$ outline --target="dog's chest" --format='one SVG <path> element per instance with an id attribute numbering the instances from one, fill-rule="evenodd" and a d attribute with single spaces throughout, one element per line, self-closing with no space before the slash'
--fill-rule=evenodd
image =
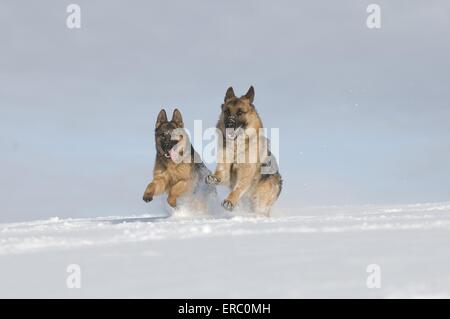
<path id="1" fill-rule="evenodd" d="M 183 164 L 179 164 L 177 165 L 170 165 L 167 170 L 170 182 L 172 185 L 182 180 L 186 180 L 190 179 L 191 175 L 191 170 L 189 166 L 190 165 Z"/>

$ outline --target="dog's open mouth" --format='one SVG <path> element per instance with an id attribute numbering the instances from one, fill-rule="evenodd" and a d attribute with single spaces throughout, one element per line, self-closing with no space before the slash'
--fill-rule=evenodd
<path id="1" fill-rule="evenodd" d="M 177 163 L 181 161 L 182 157 L 182 154 L 180 154 L 179 150 L 177 150 L 175 146 L 168 151 L 164 153 L 164 155 L 166 158 L 170 158 L 173 162 Z"/>
<path id="2" fill-rule="evenodd" d="M 233 128 L 226 128 L 225 133 L 227 139 L 231 139 L 232 140 L 236 139 L 239 134 L 241 134 L 242 130 L 242 128 L 240 125 L 239 127 L 235 129 Z"/>

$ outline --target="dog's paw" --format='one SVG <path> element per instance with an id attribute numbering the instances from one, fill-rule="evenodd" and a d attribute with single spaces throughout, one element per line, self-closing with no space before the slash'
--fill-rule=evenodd
<path id="1" fill-rule="evenodd" d="M 167 199 L 168 204 L 173 208 L 176 208 L 177 206 L 177 201 L 176 197 L 170 197 L 170 195 Z"/>
<path id="2" fill-rule="evenodd" d="M 234 206 L 232 202 L 228 200 L 224 200 L 222 203 L 222 207 L 227 210 L 230 211 L 232 211 L 234 208 Z"/>
<path id="3" fill-rule="evenodd" d="M 220 182 L 221 181 L 220 178 L 214 175 L 208 175 L 207 177 L 206 175 L 205 182 L 209 185 L 218 185 Z"/>
<path id="4" fill-rule="evenodd" d="M 143 200 L 148 203 L 149 202 L 153 200 L 153 194 L 151 193 L 144 193 Z"/>

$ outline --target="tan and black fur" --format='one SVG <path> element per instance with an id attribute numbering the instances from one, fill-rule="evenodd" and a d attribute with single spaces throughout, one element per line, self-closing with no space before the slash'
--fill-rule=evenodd
<path id="1" fill-rule="evenodd" d="M 249 157 L 248 153 L 251 146 L 250 137 L 246 135 L 245 140 L 245 148 L 236 148 L 236 144 L 231 150 L 232 154 L 231 160 L 224 160 L 226 149 L 226 143 L 237 138 L 234 136 L 229 137 L 227 133 L 231 129 L 253 129 L 256 131 L 264 126 L 253 104 L 254 96 L 254 89 L 252 86 L 245 95 L 240 97 L 236 97 L 232 87 L 227 90 L 224 101 L 221 107 L 221 112 L 217 127 L 222 134 L 222 146 L 219 150 L 219 158 L 214 175 L 209 175 L 206 179 L 206 183 L 217 185 L 221 184 L 230 186 L 231 191 L 222 204 L 224 208 L 231 211 L 240 201 L 245 199 L 250 202 L 252 208 L 256 213 L 264 215 L 269 215 L 272 206 L 279 196 L 282 186 L 282 178 L 277 169 L 269 174 L 262 173 L 262 168 L 268 160 L 276 161 L 268 149 L 259 156 L 257 161 L 237 161 L 238 152 L 244 152 L 243 156 L 247 159 Z M 258 141 L 263 137 L 257 136 L 253 137 Z M 263 147 L 258 143 L 258 148 Z"/>
<path id="2" fill-rule="evenodd" d="M 143 199 L 146 202 L 152 201 L 153 197 L 164 193 L 168 194 L 167 201 L 171 207 L 177 207 L 180 198 L 186 198 L 189 205 L 194 205 L 194 209 L 206 210 L 206 201 L 207 197 L 216 192 L 215 186 L 205 184 L 205 177 L 211 173 L 204 164 L 187 139 L 187 135 L 183 135 L 173 134 L 184 127 L 182 116 L 179 110 L 175 108 L 171 121 L 167 120 L 166 112 L 163 108 L 159 113 L 156 124 L 155 129 L 156 158 L 153 173 L 153 180 L 146 188 Z M 171 155 L 176 147 L 177 156 L 189 156 L 181 161 L 174 161 Z M 190 153 L 185 151 L 188 146 L 191 150 Z"/>

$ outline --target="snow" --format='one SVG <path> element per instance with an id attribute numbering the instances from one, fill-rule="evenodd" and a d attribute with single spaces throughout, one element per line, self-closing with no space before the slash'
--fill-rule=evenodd
<path id="1" fill-rule="evenodd" d="M 56 217 L 46 220 L 16 223 L 0 224 L 0 297 L 59 297 L 63 298 L 102 297 L 214 298 L 219 297 L 266 298 L 356 297 L 361 298 L 450 298 L 450 203 L 423 204 L 388 206 L 357 206 L 309 207 L 291 211 L 276 212 L 272 218 L 259 218 L 243 213 L 216 217 L 200 216 L 185 212 L 166 218 L 151 215 L 82 219 L 63 219 Z M 69 289 L 66 285 L 69 264 L 78 264 L 81 270 L 81 289 Z M 367 265 L 378 264 L 381 270 L 381 288 L 367 288 L 366 281 L 368 276 Z"/>

